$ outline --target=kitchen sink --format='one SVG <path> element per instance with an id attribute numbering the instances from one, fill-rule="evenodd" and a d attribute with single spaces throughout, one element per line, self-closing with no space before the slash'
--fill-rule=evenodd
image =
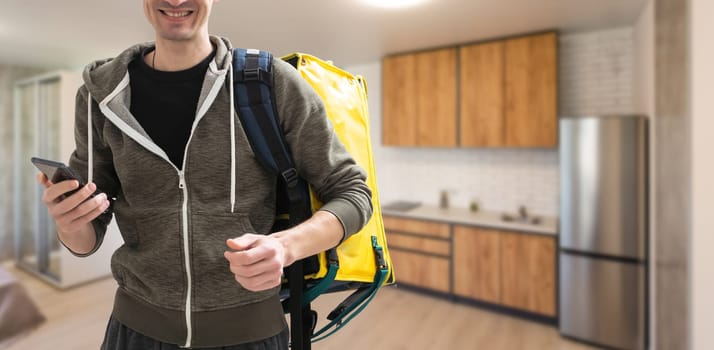
<path id="1" fill-rule="evenodd" d="M 533 216 L 517 216 L 504 213 L 501 217 L 501 220 L 505 222 L 509 222 L 526 224 L 537 225 L 541 223 L 542 221 L 543 220 L 539 217 Z"/>

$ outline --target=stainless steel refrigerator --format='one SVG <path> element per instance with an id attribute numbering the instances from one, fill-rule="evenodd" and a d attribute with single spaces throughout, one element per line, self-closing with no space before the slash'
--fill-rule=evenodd
<path id="1" fill-rule="evenodd" d="M 589 343 L 620 349 L 644 349 L 647 345 L 647 283 L 648 191 L 647 160 L 648 156 L 647 118 L 641 116 L 561 117 L 560 124 L 560 176 L 561 186 L 559 252 L 559 326 L 561 335 Z"/>

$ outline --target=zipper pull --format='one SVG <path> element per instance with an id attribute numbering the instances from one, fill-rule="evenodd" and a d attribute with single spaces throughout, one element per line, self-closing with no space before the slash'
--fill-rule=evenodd
<path id="1" fill-rule="evenodd" d="M 181 189 L 185 188 L 185 180 L 184 173 L 183 171 L 179 171 L 179 188 Z"/>

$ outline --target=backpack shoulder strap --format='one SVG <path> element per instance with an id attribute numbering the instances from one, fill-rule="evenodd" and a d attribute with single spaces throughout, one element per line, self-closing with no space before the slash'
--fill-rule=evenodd
<path id="1" fill-rule="evenodd" d="M 272 61 L 273 57 L 269 52 L 249 49 L 233 49 L 233 72 L 234 104 L 240 120 L 256 158 L 267 169 L 274 173 L 282 183 L 278 185 L 284 187 L 289 206 L 290 226 L 297 225 L 311 216 L 309 189 L 304 180 L 300 178 L 295 166 L 280 125 L 275 104 L 273 88 Z"/>
<path id="2" fill-rule="evenodd" d="M 288 201 L 289 225 L 293 226 L 305 220 L 311 215 L 309 194 L 307 185 L 298 175 L 285 140 L 277 115 L 273 91 L 272 56 L 269 52 L 249 49 L 233 49 L 233 76 L 234 104 L 245 133 L 256 157 L 263 166 L 278 176 L 278 191 L 284 191 Z M 312 332 L 314 328 L 313 321 L 314 317 L 309 305 L 302 305 L 304 283 L 303 274 L 303 261 L 297 261 L 288 268 L 288 282 L 290 291 L 289 306 L 291 317 L 291 336 L 292 348 L 298 350 L 309 350 Z"/>
<path id="3" fill-rule="evenodd" d="M 272 89 L 272 56 L 269 52 L 249 49 L 242 49 L 238 48 L 233 50 L 233 66 L 234 104 L 245 132 L 256 157 L 262 165 L 277 175 L 281 175 L 285 171 L 295 169 L 283 137 L 275 110 Z"/>

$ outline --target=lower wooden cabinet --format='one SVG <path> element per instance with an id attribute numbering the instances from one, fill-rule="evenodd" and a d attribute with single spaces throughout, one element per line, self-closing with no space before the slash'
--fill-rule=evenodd
<path id="1" fill-rule="evenodd" d="M 556 240 L 554 236 L 523 233 L 421 220 L 390 217 L 384 219 L 390 252 L 397 283 L 421 288 L 469 299 L 490 303 L 545 316 L 556 317 Z"/>
<path id="2" fill-rule="evenodd" d="M 556 243 L 553 237 L 512 233 L 503 233 L 501 237 L 502 271 L 502 303 L 507 306 L 549 316 L 556 316 Z"/>
<path id="3" fill-rule="evenodd" d="M 390 255 L 397 280 L 397 282 L 441 292 L 450 293 L 450 262 L 448 258 L 426 255 L 394 249 L 390 249 Z"/>
<path id="4" fill-rule="evenodd" d="M 555 237 L 461 226 L 455 225 L 454 230 L 453 266 L 454 274 L 454 293 L 459 296 L 475 299 L 547 316 L 556 316 L 556 242 Z"/>
<path id="5" fill-rule="evenodd" d="M 397 284 L 409 285 L 444 293 L 451 293 L 451 230 L 449 224 L 438 222 L 384 216 L 384 222 L 388 244 Z"/>
<path id="6" fill-rule="evenodd" d="M 453 261 L 454 267 L 454 293 L 459 296 L 497 303 L 501 302 L 501 285 L 500 266 L 501 262 L 500 239 L 501 233 L 497 231 L 463 226 L 455 226 L 454 233 Z"/>

